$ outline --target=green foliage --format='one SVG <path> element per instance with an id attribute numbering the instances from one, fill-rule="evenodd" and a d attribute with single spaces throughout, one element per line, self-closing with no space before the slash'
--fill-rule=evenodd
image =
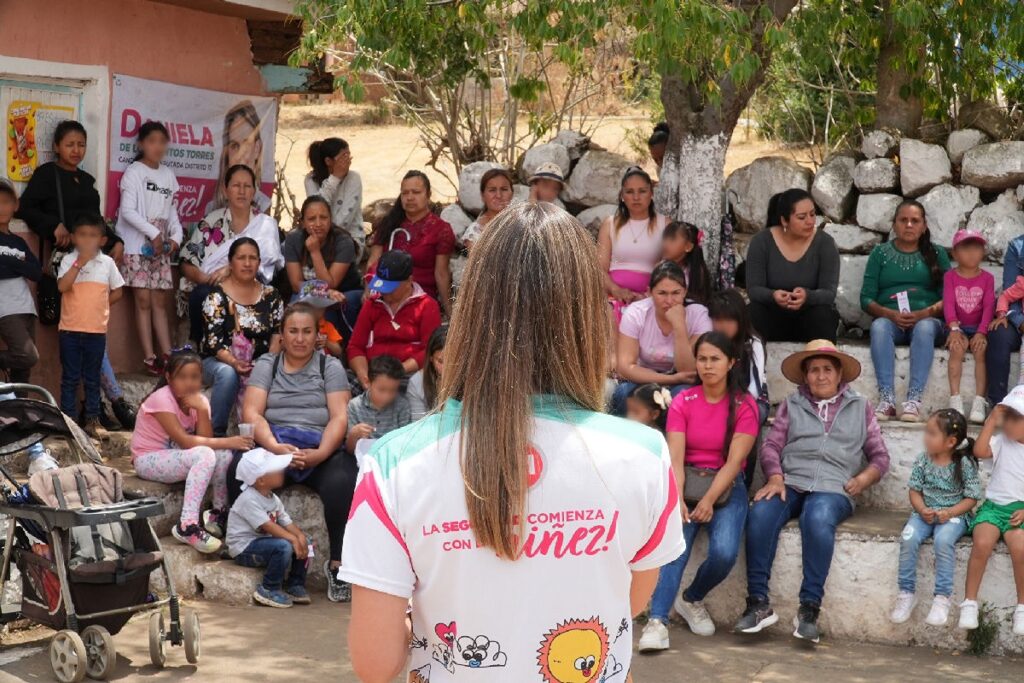
<path id="1" fill-rule="evenodd" d="M 999 629 L 998 621 L 994 619 L 991 606 L 987 603 L 981 603 L 979 610 L 979 625 L 977 629 L 968 631 L 967 638 L 969 644 L 968 653 L 979 657 L 988 654 L 997 638 Z"/>

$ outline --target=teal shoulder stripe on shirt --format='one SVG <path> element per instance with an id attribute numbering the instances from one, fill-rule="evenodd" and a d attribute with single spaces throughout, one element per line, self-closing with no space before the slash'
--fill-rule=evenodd
<path id="1" fill-rule="evenodd" d="M 539 418 L 563 422 L 599 432 L 610 434 L 639 446 L 654 455 L 660 457 L 663 451 L 664 437 L 656 430 L 632 421 L 602 413 L 586 410 L 566 399 L 555 396 L 539 396 L 534 399 L 535 415 Z"/>
<path id="2" fill-rule="evenodd" d="M 441 412 L 432 414 L 418 421 L 385 435 L 375 444 L 369 455 L 377 461 L 383 477 L 387 478 L 395 467 L 403 460 L 422 451 L 430 445 L 451 435 L 460 429 L 461 407 L 456 404 L 446 406 Z"/>

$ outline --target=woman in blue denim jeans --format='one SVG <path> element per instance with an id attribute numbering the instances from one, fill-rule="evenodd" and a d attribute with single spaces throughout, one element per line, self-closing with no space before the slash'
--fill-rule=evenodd
<path id="1" fill-rule="evenodd" d="M 922 205 L 914 200 L 904 200 L 896 209 L 893 225 L 894 238 L 874 248 L 867 262 L 860 299 L 862 308 L 874 318 L 870 332 L 871 354 L 878 384 L 879 398 L 876 413 L 879 420 L 889 420 L 897 416 L 894 382 L 895 370 L 895 346 L 910 345 L 910 377 L 906 400 L 902 405 L 900 420 L 917 423 L 921 416 L 921 401 L 934 357 L 934 349 L 946 339 L 946 329 L 942 320 L 943 276 L 950 266 L 949 256 L 944 248 L 932 244 L 925 211 Z"/>
<path id="2" fill-rule="evenodd" d="M 681 508 L 686 549 L 680 557 L 660 570 L 658 582 L 651 600 L 650 618 L 639 641 L 639 652 L 651 652 L 667 649 L 669 645 L 667 624 L 672 608 L 685 619 L 693 633 L 704 636 L 714 635 L 715 627 L 703 604 L 704 597 L 728 576 L 737 559 L 748 508 L 748 497 L 743 475 L 744 467 L 759 429 L 758 409 L 753 398 L 741 383 L 737 350 L 731 339 L 720 332 L 708 332 L 698 339 L 695 350 L 698 385 L 679 394 L 669 408 L 666 430 L 675 476 L 683 492 L 685 503 Z M 707 557 L 696 572 L 689 586 L 680 593 L 680 585 L 697 533 L 705 528 L 708 538 Z M 687 477 L 711 483 L 702 492 L 686 485 Z"/>

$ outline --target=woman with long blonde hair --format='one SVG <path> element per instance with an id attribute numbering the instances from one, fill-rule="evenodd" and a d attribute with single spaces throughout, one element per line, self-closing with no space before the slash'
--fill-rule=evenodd
<path id="1" fill-rule="evenodd" d="M 352 506 L 340 576 L 354 586 L 349 643 L 353 667 L 363 682 L 391 681 L 407 663 L 411 678 L 438 680 L 477 680 L 480 668 L 494 668 L 490 680 L 562 680 L 597 681 L 630 670 L 632 619 L 650 599 L 659 568 L 683 552 L 678 493 L 664 437 L 653 429 L 602 414 L 608 319 L 602 274 L 592 240 L 575 218 L 550 204 L 525 203 L 508 208 L 494 219 L 474 247 L 449 331 L 438 410 L 415 424 L 386 436 L 364 460 Z M 410 597 L 414 605 L 410 622 L 405 618 Z"/>

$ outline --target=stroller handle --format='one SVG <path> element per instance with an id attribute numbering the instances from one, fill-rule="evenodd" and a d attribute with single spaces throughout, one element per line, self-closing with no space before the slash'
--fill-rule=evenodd
<path id="1" fill-rule="evenodd" d="M 51 393 L 43 387 L 38 385 L 23 383 L 0 383 L 0 394 L 21 392 L 38 395 L 50 405 L 57 406 L 57 402 Z"/>

